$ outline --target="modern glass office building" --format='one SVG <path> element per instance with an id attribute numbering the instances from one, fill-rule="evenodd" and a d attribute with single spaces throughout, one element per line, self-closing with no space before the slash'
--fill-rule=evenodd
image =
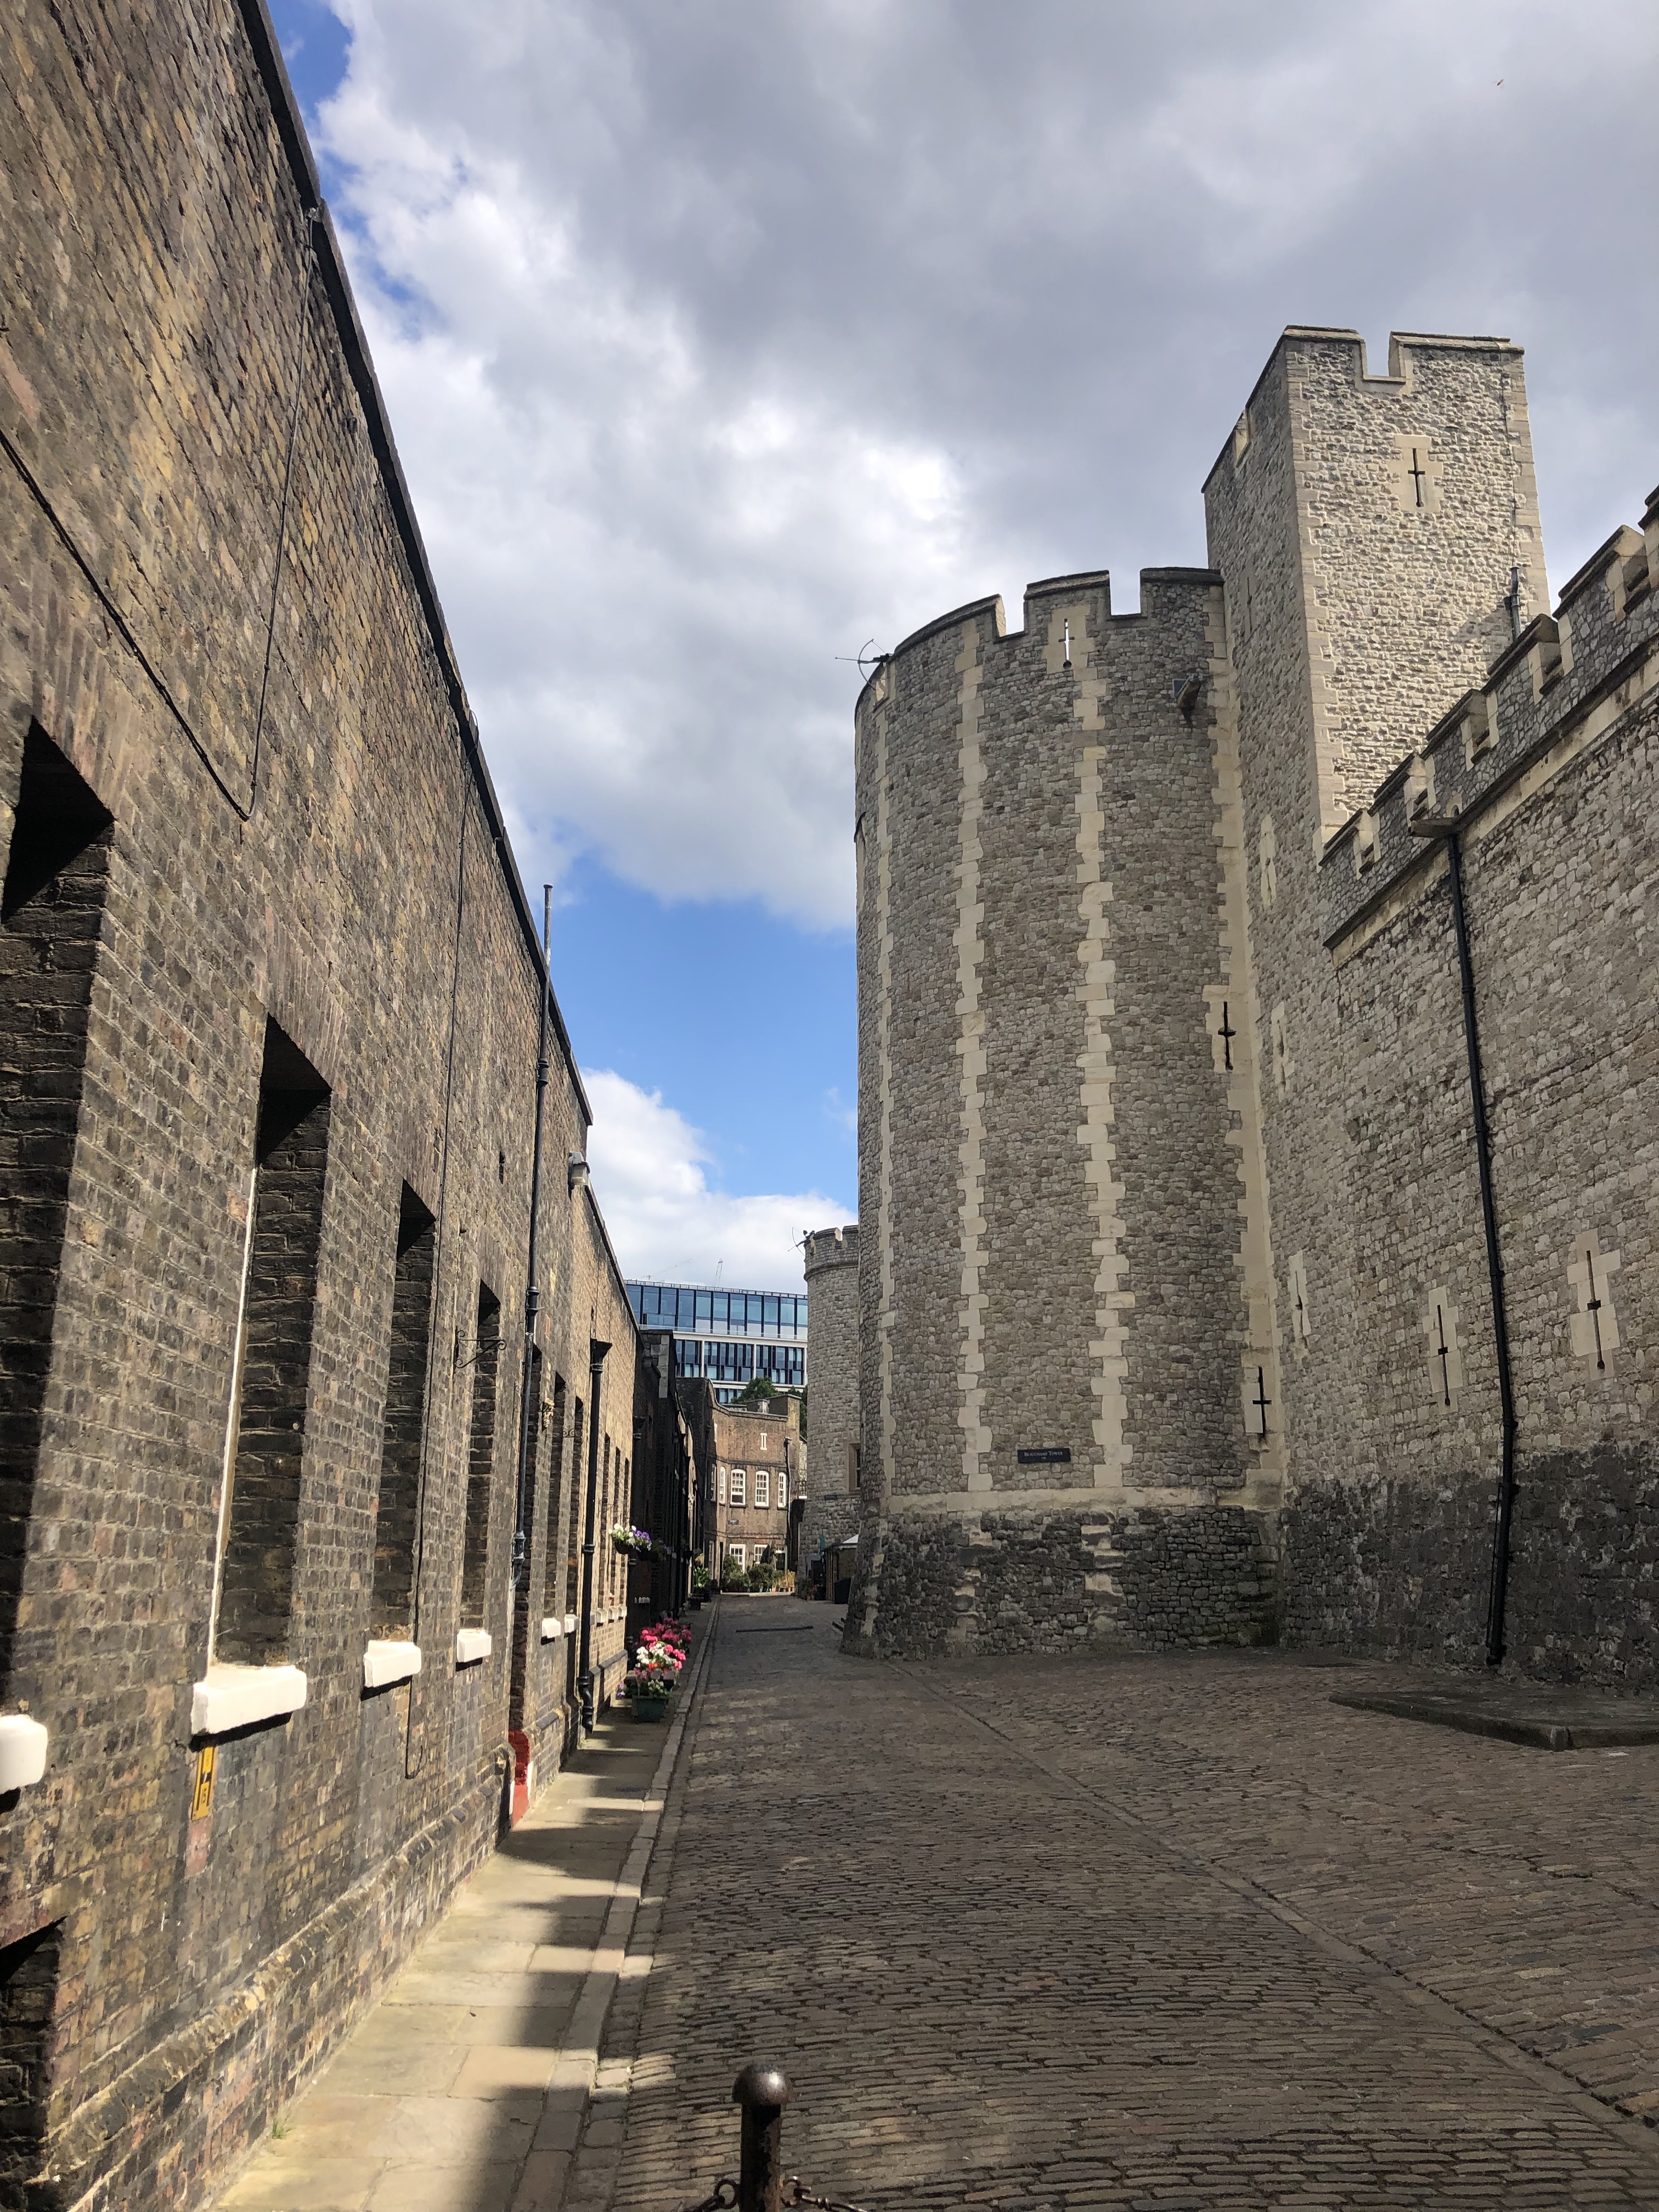
<path id="1" fill-rule="evenodd" d="M 783 1388 L 799 1389 L 805 1386 L 808 1302 L 805 1294 L 781 1294 L 706 1286 L 635 1281 L 627 1285 L 630 1303 L 641 1326 L 674 1331 L 678 1372 L 690 1376 L 707 1376 L 720 1402 L 730 1402 L 748 1382 L 758 1376 L 769 1377 Z"/>

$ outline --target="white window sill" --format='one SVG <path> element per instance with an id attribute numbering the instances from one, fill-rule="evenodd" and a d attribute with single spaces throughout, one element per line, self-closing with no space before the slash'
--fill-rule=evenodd
<path id="1" fill-rule="evenodd" d="M 561 1638 L 566 1632 L 563 1619 L 559 1617 L 543 1617 L 540 1626 L 540 1638 L 543 1643 L 548 1643 Z"/>
<path id="2" fill-rule="evenodd" d="M 191 1734 L 210 1737 L 222 1735 L 269 1718 L 288 1716 L 307 1704 L 307 1683 L 304 1671 L 292 1665 L 259 1666 L 216 1663 L 210 1666 L 204 1679 L 192 1686 Z"/>
<path id="3" fill-rule="evenodd" d="M 568 1612 L 564 1617 L 564 1630 L 567 1634 L 575 1634 L 579 1625 L 577 1613 Z"/>
<path id="4" fill-rule="evenodd" d="M 409 1641 L 376 1639 L 367 1644 L 363 1656 L 363 1687 L 367 1691 L 386 1686 L 410 1678 L 422 1671 L 422 1661 L 420 1645 Z"/>
<path id="5" fill-rule="evenodd" d="M 48 1744 L 48 1731 L 45 1725 L 23 1714 L 0 1716 L 0 1793 L 15 1790 L 40 1783 L 45 1772 Z"/>
<path id="6" fill-rule="evenodd" d="M 489 1632 L 481 1628 L 464 1628 L 458 1631 L 455 1644 L 455 1662 L 458 1667 L 476 1664 L 489 1657 L 493 1649 L 493 1638 Z"/>

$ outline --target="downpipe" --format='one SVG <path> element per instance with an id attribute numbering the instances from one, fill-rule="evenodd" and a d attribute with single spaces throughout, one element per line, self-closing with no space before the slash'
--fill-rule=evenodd
<path id="1" fill-rule="evenodd" d="M 1462 1011 L 1500 1401 L 1501 1464 L 1494 1527 L 1487 1613 L 1486 1657 L 1490 1667 L 1500 1666 L 1505 1656 L 1507 1596 L 1516 1483 L 1516 1429 L 1502 1258 L 1492 1176 L 1491 1148 L 1472 963 L 1464 902 L 1461 844 L 1457 817 L 1422 817 L 1409 825 L 1413 836 L 1443 842 L 1447 854 L 1455 939 L 1460 974 Z"/>

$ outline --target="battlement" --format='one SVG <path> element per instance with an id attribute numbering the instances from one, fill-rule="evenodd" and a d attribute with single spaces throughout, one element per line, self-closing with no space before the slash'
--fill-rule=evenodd
<path id="1" fill-rule="evenodd" d="M 1404 879 L 1435 864 L 1439 840 L 1420 833 L 1426 822 L 1455 819 L 1472 826 L 1506 800 L 1517 805 L 1549 781 L 1659 684 L 1659 493 L 1648 499 L 1641 531 L 1621 525 L 1568 581 L 1553 611 L 1530 622 L 1494 662 L 1483 685 L 1461 697 L 1380 785 L 1370 806 L 1354 812 L 1323 847 L 1320 869 L 1326 943 L 1333 947 L 1376 916 Z"/>
<path id="2" fill-rule="evenodd" d="M 858 1258 L 858 1224 L 854 1223 L 807 1233 L 803 1244 L 804 1270 L 809 1279 L 813 1273 L 831 1267 L 856 1266 Z"/>
<path id="3" fill-rule="evenodd" d="M 1043 618 L 1040 611 L 1060 598 L 1090 601 L 1093 617 L 1102 624 L 1125 634 L 1157 623 L 1177 601 L 1219 587 L 1223 579 L 1215 569 L 1164 566 L 1139 570 L 1141 604 L 1137 611 L 1117 614 L 1112 611 L 1110 575 L 1107 570 L 1073 573 L 1036 580 L 1024 587 L 1023 625 L 1010 630 L 1002 594 L 991 594 L 958 606 L 910 631 L 881 661 L 860 693 L 860 708 L 872 696 L 883 696 L 886 671 L 935 638 L 975 621 L 988 624 L 988 644 L 1013 648 L 1040 633 Z"/>
<path id="4" fill-rule="evenodd" d="M 1349 370 L 1355 389 L 1407 393 L 1413 386 L 1413 357 L 1419 355 L 1472 353 L 1511 356 L 1519 362 L 1523 349 L 1504 337 L 1396 331 L 1389 333 L 1387 371 L 1373 372 L 1370 367 L 1367 343 L 1356 329 L 1293 325 L 1285 327 L 1261 372 L 1243 410 L 1217 455 L 1203 484 L 1206 492 L 1224 465 L 1243 460 L 1252 437 L 1251 413 L 1285 353 L 1314 346 L 1346 348 L 1349 354 Z"/>

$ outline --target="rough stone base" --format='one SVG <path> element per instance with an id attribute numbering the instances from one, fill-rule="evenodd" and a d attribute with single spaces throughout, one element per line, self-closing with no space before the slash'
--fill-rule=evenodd
<path id="1" fill-rule="evenodd" d="M 1407 1482 L 1304 1484 L 1280 1520 L 1285 1638 L 1463 1666 L 1484 1665 L 1496 1488 L 1496 1473 L 1479 1471 L 1441 1490 Z M 1611 1446 L 1520 1462 L 1508 1592 L 1506 1667 L 1536 1679 L 1659 1689 L 1659 1454 L 1652 1445 Z"/>
<path id="2" fill-rule="evenodd" d="M 949 1520 L 884 1515 L 860 1554 L 843 1647 L 863 1656 L 886 1657 L 1058 1653 L 1110 1644 L 1149 1649 L 1260 1644 L 1277 1638 L 1276 1580 L 1268 1529 L 1261 1516 L 1214 1504 L 1181 1510 L 1141 1509 L 1119 1515 L 1038 1510 L 988 1511 Z"/>

